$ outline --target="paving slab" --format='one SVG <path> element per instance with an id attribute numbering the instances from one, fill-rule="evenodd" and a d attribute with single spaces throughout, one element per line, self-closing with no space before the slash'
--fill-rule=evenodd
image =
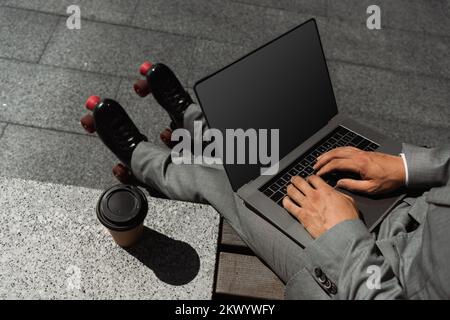
<path id="1" fill-rule="evenodd" d="M 1 138 L 7 125 L 7 123 L 0 122 L 0 138 Z"/>
<path id="2" fill-rule="evenodd" d="M 13 7 L 22 8 L 68 16 L 67 12 L 67 8 L 72 5 L 79 5 L 81 12 L 81 18 L 86 19 L 109 22 L 115 24 L 129 24 L 132 18 L 138 0 L 66 0 L 13 0 L 3 0 L 5 5 Z"/>
<path id="3" fill-rule="evenodd" d="M 450 38 L 445 38 L 429 35 L 405 32 L 391 29 L 375 30 L 370 30 L 364 25 L 349 21 L 341 21 L 337 19 L 326 19 L 318 18 L 318 24 L 319 30 L 327 58 L 372 66 L 405 72 L 450 78 L 450 57 L 448 53 L 450 49 Z"/>
<path id="4" fill-rule="evenodd" d="M 102 189 L 117 183 L 111 171 L 117 161 L 114 155 L 102 144 L 98 138 L 88 136 L 13 125 L 8 125 L 0 141 L 0 176 L 20 178 L 71 185 L 92 187 Z"/>
<path id="5" fill-rule="evenodd" d="M 345 112 L 366 112 L 379 114 L 389 118 L 407 121 L 433 127 L 448 128 L 448 119 L 450 119 L 450 110 L 447 105 L 450 100 L 449 80 L 437 79 L 427 77 L 403 75 L 393 72 L 372 68 L 342 63 L 330 63 L 330 71 L 339 109 Z"/>
<path id="6" fill-rule="evenodd" d="M 151 95 L 143 99 L 136 94 L 133 88 L 134 80 L 78 71 L 57 67 L 25 63 L 0 59 L 0 109 L 0 121 L 49 129 L 54 129 L 82 134 L 86 134 L 79 122 L 80 118 L 88 112 L 84 107 L 84 103 L 89 96 L 94 94 L 106 98 L 116 99 L 126 110 L 132 119 L 151 141 L 160 144 L 159 133 L 170 124 L 170 120 L 166 113 Z"/>
<path id="7" fill-rule="evenodd" d="M 42 58 L 42 64 L 74 68 L 79 70 L 95 72 L 117 76 L 134 78 L 139 76 L 138 70 L 141 63 L 147 60 L 153 61 L 164 62 L 172 66 L 186 79 L 194 48 L 194 40 L 188 38 L 157 32 L 96 22 L 85 21 L 81 30 L 71 30 L 67 29 L 63 20 L 59 25 Z"/>
<path id="8" fill-rule="evenodd" d="M 84 108 L 84 103 L 89 96 L 94 94 L 106 97 L 114 98 L 118 90 L 120 79 L 116 77 L 106 76 L 66 69 L 5 60 L 0 59 L 0 121 L 6 121 L 24 125 L 55 129 L 80 133 L 85 133 L 78 120 L 88 111 Z"/>
<path id="9" fill-rule="evenodd" d="M 343 111 L 354 119 L 378 131 L 386 134 L 401 142 L 409 143 L 420 146 L 434 147 L 447 145 L 450 138 L 450 132 L 447 128 L 437 127 L 416 122 L 396 118 L 378 113 L 370 112 L 362 112 L 358 111 L 349 113 Z"/>
<path id="10" fill-rule="evenodd" d="M 365 25 L 368 15 L 366 12 L 368 6 L 374 4 L 380 5 L 381 13 L 381 22 L 382 26 L 416 32 L 422 32 L 440 35 L 448 37 L 450 30 L 450 2 L 446 0 L 379 0 L 375 2 L 370 0 L 329 0 L 328 9 L 328 17 L 338 17 L 345 20 L 355 20 Z"/>
<path id="11" fill-rule="evenodd" d="M 95 214 L 95 205 L 102 191 L 98 190 L 6 178 L 0 177 L 0 221 L 2 228 L 0 239 L 1 258 L 0 269 L 0 298 L 5 299 L 195 299 L 211 299 L 213 287 L 219 220 L 217 212 L 208 206 L 196 204 L 149 198 L 149 213 L 144 223 L 146 227 L 142 240 L 133 248 L 125 250 L 116 245 L 106 230 L 98 221 Z"/>
<path id="12" fill-rule="evenodd" d="M 4 7 L 0 9 L 0 57 L 11 58 L 33 62 L 37 62 L 40 58 L 54 30 L 59 18 L 55 16 L 47 14 Z"/>
<path id="13" fill-rule="evenodd" d="M 238 45 L 223 43 L 215 41 L 203 40 L 198 40 L 196 46 L 193 62 L 188 83 L 192 87 L 197 81 L 217 71 L 238 59 L 248 53 L 254 48 L 246 44 Z"/>
<path id="14" fill-rule="evenodd" d="M 370 31 L 364 26 L 351 21 L 341 21 L 337 19 L 317 18 L 318 26 L 327 59 L 331 60 L 348 62 L 352 64 L 360 64 L 366 66 L 371 66 L 388 70 L 395 70 L 407 73 L 450 79 L 450 56 L 448 52 L 450 45 L 450 38 L 445 38 L 420 34 L 407 33 L 397 30 L 388 29 L 375 32 Z M 191 87 L 199 79 L 216 71 L 258 47 L 249 43 L 235 44 L 204 40 L 198 40 L 196 47 L 189 84 Z"/>
<path id="15" fill-rule="evenodd" d="M 287 11 L 292 11 L 304 13 L 310 13 L 324 16 L 327 15 L 328 9 L 328 0 L 235 0 L 238 2 L 250 4 L 258 6 L 265 6 L 275 8 L 283 9 Z"/>
<path id="16" fill-rule="evenodd" d="M 243 4 L 235 2 L 216 0 L 195 0 L 189 1 L 177 0 L 168 2 L 164 0 L 155 0 L 151 1 L 140 1 L 133 24 L 139 27 L 165 31 L 224 42 L 237 43 L 249 43 L 255 45 L 259 45 L 284 32 L 307 19 L 306 15 L 288 11 Z"/>

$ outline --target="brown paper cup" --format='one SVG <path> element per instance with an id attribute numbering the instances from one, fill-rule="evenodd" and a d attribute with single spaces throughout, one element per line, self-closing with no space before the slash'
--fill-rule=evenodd
<path id="1" fill-rule="evenodd" d="M 148 211 L 148 206 L 147 199 L 141 190 L 135 186 L 123 185 L 117 185 L 105 191 L 100 198 L 97 204 L 97 216 L 99 220 L 108 230 L 116 243 L 120 246 L 125 248 L 136 244 L 143 234 L 144 227 L 143 223 Z"/>
<path id="2" fill-rule="evenodd" d="M 116 231 L 109 229 L 108 230 L 112 236 L 115 242 L 120 246 L 124 248 L 127 248 L 132 246 L 137 243 L 142 236 L 144 228 L 143 224 L 140 225 L 130 230 L 126 231 Z"/>

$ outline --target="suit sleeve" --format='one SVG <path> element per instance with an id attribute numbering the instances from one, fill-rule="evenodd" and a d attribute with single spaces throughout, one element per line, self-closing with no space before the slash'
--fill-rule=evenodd
<path id="1" fill-rule="evenodd" d="M 435 148 L 427 148 L 419 147 L 407 144 L 403 144 L 403 153 L 406 159 L 408 174 L 408 188 L 430 188 L 439 186 L 450 185 L 450 146 Z"/>
<path id="2" fill-rule="evenodd" d="M 344 221 L 329 230 L 307 247 L 305 252 L 310 262 L 310 272 L 313 276 L 318 267 L 328 279 L 336 285 L 337 293 L 332 298 L 345 299 L 405 299 L 403 289 L 388 263 L 380 253 L 373 236 L 360 219 Z"/>

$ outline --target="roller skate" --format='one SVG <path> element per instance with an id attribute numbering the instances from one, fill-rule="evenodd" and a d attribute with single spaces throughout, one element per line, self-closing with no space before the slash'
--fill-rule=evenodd
<path id="1" fill-rule="evenodd" d="M 170 68 L 161 63 L 153 65 L 149 62 L 145 62 L 140 66 L 139 73 L 146 78 L 144 80 L 139 80 L 134 84 L 134 88 L 137 94 L 142 97 L 145 97 L 152 93 L 157 102 L 167 111 L 171 119 L 170 127 L 166 129 L 161 133 L 160 137 L 163 142 L 170 147 L 174 147 L 171 141 L 171 135 L 173 130 L 183 127 L 183 118 L 185 110 L 193 103 L 193 101 L 189 94 L 184 88 L 176 76 Z"/>
<path id="2" fill-rule="evenodd" d="M 110 99 L 102 99 L 97 96 L 91 96 L 87 101 L 85 107 L 92 112 L 84 116 L 81 120 L 81 124 L 87 132 L 92 134 L 96 132 L 105 145 L 114 153 L 121 162 L 113 168 L 113 173 L 120 182 L 127 184 L 136 184 L 137 181 L 132 174 L 131 169 L 131 159 L 133 152 L 139 143 L 143 141 L 148 141 L 146 137 L 140 133 L 138 129 L 121 105 L 115 101 Z"/>

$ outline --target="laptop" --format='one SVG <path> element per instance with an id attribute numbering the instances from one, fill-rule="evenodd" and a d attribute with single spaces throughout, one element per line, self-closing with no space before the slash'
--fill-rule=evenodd
<path id="1" fill-rule="evenodd" d="M 286 188 L 292 176 L 306 177 L 314 173 L 313 166 L 318 156 L 334 148 L 344 146 L 353 146 L 365 151 L 374 151 L 397 155 L 401 152 L 401 143 L 339 113 L 315 19 L 311 19 L 241 58 L 229 65 L 196 83 L 194 87 L 196 95 L 209 127 L 217 129 L 225 136 L 227 129 L 279 129 L 279 170 L 273 175 L 261 175 L 261 163 L 251 164 L 229 164 L 224 162 L 224 167 L 233 189 L 246 206 L 263 217 L 303 247 L 312 240 L 305 228 L 283 208 L 281 202 L 286 194 Z M 404 195 L 400 192 L 384 196 L 370 196 L 339 190 L 352 196 L 357 202 L 361 218 L 370 231 L 374 231 L 386 215 Z M 335 186 L 338 180 L 349 175 L 349 173 L 334 173 L 323 177 L 330 185 Z M 227 158 L 224 150 L 223 159 Z"/>

